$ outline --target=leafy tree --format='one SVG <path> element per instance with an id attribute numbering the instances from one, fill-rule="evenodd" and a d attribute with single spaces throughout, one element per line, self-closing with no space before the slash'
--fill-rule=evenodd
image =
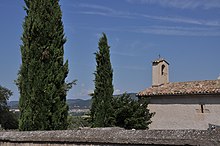
<path id="1" fill-rule="evenodd" d="M 18 116 L 14 113 L 10 111 L 9 110 L 8 108 L 6 109 L 1 113 L 0 112 L 1 116 L 1 123 L 0 123 L 3 129 L 18 129 Z"/>
<path id="2" fill-rule="evenodd" d="M 113 98 L 113 102 L 112 103 L 114 110 L 114 117 L 115 121 L 114 122 L 115 126 L 122 127 L 126 129 L 148 129 L 148 125 L 153 121 L 150 120 L 154 114 L 155 113 L 150 113 L 148 107 L 149 100 L 144 99 L 134 100 L 130 98 L 129 94 L 124 94 L 121 96 L 117 96 Z"/>
<path id="3" fill-rule="evenodd" d="M 102 37 L 100 38 L 98 46 L 99 50 L 99 51 L 95 53 L 96 57 L 96 64 L 97 62 L 95 74 L 95 79 L 94 84 L 95 82 L 95 88 L 94 93 L 92 96 L 91 116 L 93 125 L 93 127 L 108 127 L 113 125 L 112 121 L 113 121 L 112 117 L 113 109 L 111 104 L 112 100 L 113 92 L 114 91 L 112 82 L 113 78 L 113 72 L 110 60 L 110 48 L 108 44 L 106 35 L 103 33 Z"/>
<path id="4" fill-rule="evenodd" d="M 7 101 L 12 94 L 12 92 L 8 89 L 4 87 L 0 86 L 0 111 L 5 110 L 3 109 L 7 108 Z"/>
<path id="5" fill-rule="evenodd" d="M 62 19 L 62 14 L 59 3 L 59 0 L 24 0 L 26 5 L 25 10 L 27 15 L 24 20 L 23 27 L 22 43 L 21 48 L 22 62 L 18 75 L 17 84 L 20 92 L 19 107 L 21 113 L 19 123 L 19 130 L 56 130 L 67 129 L 67 125 L 68 107 L 66 103 L 66 93 L 73 83 L 64 83 L 68 73 L 68 62 L 64 62 L 64 44 L 66 41 L 64 34 Z"/>
<path id="6" fill-rule="evenodd" d="M 17 129 L 18 127 L 18 120 L 16 116 L 16 115 L 9 111 L 9 109 L 7 105 L 7 101 L 12 94 L 12 92 L 8 89 L 4 87 L 0 86 L 0 124 L 2 128 L 7 129 Z"/>

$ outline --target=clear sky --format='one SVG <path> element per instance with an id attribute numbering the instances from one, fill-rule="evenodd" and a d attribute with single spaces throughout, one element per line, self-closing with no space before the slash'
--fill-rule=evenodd
<path id="1" fill-rule="evenodd" d="M 60 0 L 61 8 L 63 12 L 63 20 L 65 32 L 67 39 L 65 46 L 65 59 L 69 59 L 69 74 L 67 80 L 69 81 L 77 79 L 77 85 L 70 90 L 67 97 L 72 99 L 76 98 L 85 99 L 89 98 L 88 93 L 92 92 L 94 88 L 94 74 L 96 62 L 94 53 L 98 50 L 98 41 L 102 32 L 106 33 L 110 47 L 112 65 L 114 72 L 114 78 L 113 82 L 115 90 L 115 94 L 126 92 L 137 92 L 151 86 L 151 62 L 158 58 L 159 54 L 170 63 L 170 81 L 174 82 L 200 80 L 216 80 L 220 73 L 220 0 Z M 23 31 L 22 24 L 24 20 L 25 12 L 23 9 L 24 4 L 23 0 L 1 0 L 0 7 L 0 16 L 1 20 L 0 25 L 0 85 L 4 86 L 13 91 L 14 95 L 9 100 L 18 100 L 19 94 L 14 81 L 17 77 L 17 73 L 21 64 L 20 47 L 22 43 L 20 39 Z"/>

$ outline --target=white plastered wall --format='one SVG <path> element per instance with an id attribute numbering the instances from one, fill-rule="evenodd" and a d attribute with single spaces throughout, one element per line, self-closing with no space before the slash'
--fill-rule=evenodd
<path id="1" fill-rule="evenodd" d="M 201 112 L 201 105 L 197 104 L 149 104 L 150 113 L 151 112 L 156 112 L 156 113 L 152 119 L 152 123 L 153 124 L 149 125 L 149 129 L 194 129 L 207 130 L 208 128 L 208 124 L 210 123 L 211 124 L 220 125 L 220 104 L 207 104 L 203 106 L 204 113 Z"/>

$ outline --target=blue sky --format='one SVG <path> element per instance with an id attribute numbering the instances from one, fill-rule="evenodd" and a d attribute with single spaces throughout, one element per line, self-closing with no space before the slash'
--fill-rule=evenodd
<path id="1" fill-rule="evenodd" d="M 94 53 L 98 50 L 98 41 L 103 31 L 107 34 L 109 44 L 111 47 L 111 60 L 114 73 L 114 80 L 113 82 L 116 94 L 126 92 L 137 92 L 151 86 L 151 62 L 158 58 L 159 54 L 170 63 L 170 81 L 174 82 L 200 80 L 216 80 L 220 73 L 220 0 L 60 0 L 61 8 L 63 12 L 63 20 L 65 32 L 67 39 L 65 46 L 65 59 L 69 59 L 69 74 L 67 80 L 70 81 L 76 79 L 78 80 L 77 85 L 72 88 L 69 92 L 67 98 L 78 98 L 85 99 L 89 98 L 88 94 L 92 92 L 94 88 L 94 74 L 96 62 Z M 1 20 L 0 27 L 0 38 L 1 42 L 0 49 L 0 85 L 4 86 L 12 90 L 14 94 L 9 100 L 18 100 L 19 94 L 14 81 L 17 77 L 18 70 L 21 64 L 20 47 L 22 43 L 20 39 L 23 31 L 22 26 L 25 14 L 23 9 L 24 3 L 22 0 L 1 0 L 0 7 L 0 16 Z"/>

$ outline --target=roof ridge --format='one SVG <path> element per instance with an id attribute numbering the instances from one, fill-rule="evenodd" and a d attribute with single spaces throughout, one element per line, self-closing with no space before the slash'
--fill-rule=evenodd
<path id="1" fill-rule="evenodd" d="M 215 81 L 220 81 L 217 79 L 213 80 L 204 80 L 190 81 L 186 81 L 180 82 L 182 81 L 178 82 L 168 82 L 171 83 L 183 83 L 196 82 L 202 82 Z"/>

